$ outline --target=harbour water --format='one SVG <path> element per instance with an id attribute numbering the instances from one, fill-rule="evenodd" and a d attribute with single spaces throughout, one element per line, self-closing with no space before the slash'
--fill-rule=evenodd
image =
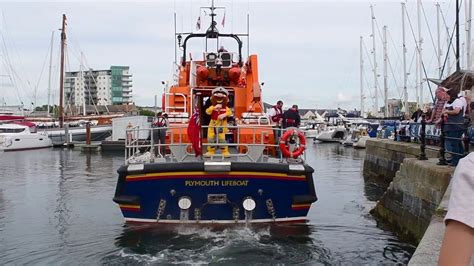
<path id="1" fill-rule="evenodd" d="M 346 148 L 338 144 L 310 144 L 307 151 L 307 162 L 316 169 L 314 179 L 319 200 L 310 208 L 308 225 L 299 225 L 219 228 L 211 227 L 192 227 L 158 228 L 154 226 L 125 226 L 118 207 L 112 201 L 116 183 L 116 170 L 123 162 L 123 154 L 83 153 L 78 150 L 51 149 L 8 153 L 0 153 L 0 263 L 5 264 L 145 264 L 186 264 L 190 263 L 245 264 L 265 264 L 272 263 L 295 264 L 356 264 L 407 263 L 416 248 L 411 244 L 405 242 L 376 222 L 369 212 L 384 190 L 376 184 L 365 181 L 362 175 L 362 167 L 365 151 Z"/>

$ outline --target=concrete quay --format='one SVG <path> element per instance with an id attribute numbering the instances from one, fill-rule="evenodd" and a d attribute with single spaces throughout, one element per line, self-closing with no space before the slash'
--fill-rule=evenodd
<path id="1" fill-rule="evenodd" d="M 366 145 L 366 156 L 364 162 L 363 170 L 365 178 L 375 179 L 382 182 L 389 183 L 392 181 L 396 173 L 400 168 L 400 166 L 405 158 L 416 158 L 420 153 L 420 145 L 418 144 L 406 142 L 396 142 L 392 140 L 384 139 L 368 139 Z M 438 158 L 438 150 L 430 150 L 426 149 L 426 156 L 429 158 Z"/>
<path id="2" fill-rule="evenodd" d="M 440 248 L 444 233 L 444 226 L 443 219 L 447 210 L 450 191 L 448 187 L 455 167 L 437 165 L 438 159 L 438 151 L 426 150 L 428 160 L 419 160 L 415 157 L 420 153 L 420 145 L 415 143 L 397 142 L 390 140 L 371 139 L 367 141 L 366 157 L 364 161 L 364 177 L 373 178 L 383 182 L 389 183 L 388 188 L 375 207 L 371 212 L 374 216 L 384 221 L 393 227 L 399 235 L 413 240 L 419 244 L 410 262 L 411 265 L 433 265 L 437 263 Z"/>

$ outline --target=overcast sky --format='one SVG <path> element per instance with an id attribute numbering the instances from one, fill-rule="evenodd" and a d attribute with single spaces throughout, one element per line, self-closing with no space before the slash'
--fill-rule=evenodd
<path id="1" fill-rule="evenodd" d="M 383 84 L 383 59 L 381 34 L 383 25 L 388 25 L 389 81 L 389 98 L 401 98 L 402 68 L 401 5 L 399 1 L 247 1 L 216 0 L 216 5 L 226 7 L 225 27 L 220 32 L 246 33 L 246 15 L 250 12 L 250 54 L 258 54 L 260 81 L 264 81 L 263 96 L 265 101 L 273 103 L 282 98 L 286 105 L 297 104 L 302 108 L 360 108 L 360 46 L 360 36 L 364 37 L 364 82 L 367 109 L 373 105 L 374 87 L 372 68 L 372 46 L 370 4 L 374 5 L 376 21 L 376 53 L 380 88 Z M 173 12 L 177 13 L 177 30 L 186 32 L 195 31 L 196 20 L 201 14 L 202 32 L 209 25 L 208 17 L 198 7 L 209 5 L 209 0 L 193 1 L 114 2 L 110 1 L 60 2 L 0 2 L 2 17 L 0 23 L 1 40 L 0 61 L 0 103 L 14 104 L 35 102 L 39 105 L 46 103 L 49 63 L 47 59 L 52 31 L 55 30 L 53 68 L 53 89 L 56 103 L 58 94 L 59 32 L 63 12 L 68 18 L 68 59 L 66 71 L 79 71 L 81 51 L 88 68 L 107 69 L 112 65 L 128 65 L 133 76 L 133 97 L 137 105 L 153 105 L 154 95 L 162 92 L 161 81 L 170 79 L 174 57 L 174 39 Z M 437 61 L 434 47 L 437 43 L 436 10 L 435 1 L 423 1 L 422 25 L 423 39 L 423 60 L 429 77 L 437 77 Z M 414 101 L 415 93 L 413 89 L 415 77 L 414 39 L 408 19 L 406 23 L 407 59 L 409 78 L 409 98 Z M 453 29 L 455 0 L 440 2 L 447 26 Z M 417 37 L 416 1 L 407 1 L 407 8 L 414 32 Z M 5 65 L 10 65 L 16 71 L 15 86 L 11 86 Z M 443 22 L 441 35 L 444 55 L 446 51 L 446 30 Z M 461 43 L 464 43 L 464 11 L 461 15 Z M 219 10 L 217 19 L 220 25 L 224 11 Z M 425 97 L 428 101 L 428 87 L 424 84 Z M 382 106 L 382 97 L 378 104 Z"/>

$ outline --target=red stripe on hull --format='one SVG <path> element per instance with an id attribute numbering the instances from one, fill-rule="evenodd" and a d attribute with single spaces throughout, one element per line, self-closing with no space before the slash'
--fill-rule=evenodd
<path id="1" fill-rule="evenodd" d="M 300 207 L 292 207 L 292 210 L 306 210 L 310 209 L 310 206 L 304 206 Z"/>
<path id="2" fill-rule="evenodd" d="M 119 208 L 123 211 L 136 212 L 140 212 L 140 208 L 133 208 L 121 207 Z"/>

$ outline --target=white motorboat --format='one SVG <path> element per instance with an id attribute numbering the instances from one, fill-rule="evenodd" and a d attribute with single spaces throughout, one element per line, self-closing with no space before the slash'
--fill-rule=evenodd
<path id="1" fill-rule="evenodd" d="M 360 136 L 355 142 L 354 140 L 353 146 L 354 148 L 358 148 L 362 149 L 366 148 L 366 142 L 368 138 L 369 140 L 370 136 L 366 135 L 362 135 L 364 136 Z"/>
<path id="2" fill-rule="evenodd" d="M 368 125 L 370 124 L 351 124 L 350 132 L 345 139 L 340 143 L 344 145 L 344 146 L 358 148 L 365 148 L 365 144 L 366 140 L 370 137 L 368 133 Z"/>
<path id="3" fill-rule="evenodd" d="M 356 148 L 360 148 L 362 149 L 366 147 L 366 140 L 370 138 L 369 134 L 368 133 L 368 127 L 366 126 L 360 126 L 355 129 L 354 130 L 352 135 L 353 147 Z"/>
<path id="4" fill-rule="evenodd" d="M 317 135 L 315 139 L 322 142 L 340 142 L 345 139 L 348 133 L 346 127 L 342 125 L 338 125 L 340 126 L 328 126 L 324 129 Z"/>
<path id="5" fill-rule="evenodd" d="M 0 151 L 12 151 L 25 150 L 45 148 L 52 146 L 52 141 L 48 137 L 46 133 L 42 132 L 37 132 L 36 127 L 33 123 L 27 122 L 16 122 L 18 123 L 4 124 L 0 125 Z"/>

